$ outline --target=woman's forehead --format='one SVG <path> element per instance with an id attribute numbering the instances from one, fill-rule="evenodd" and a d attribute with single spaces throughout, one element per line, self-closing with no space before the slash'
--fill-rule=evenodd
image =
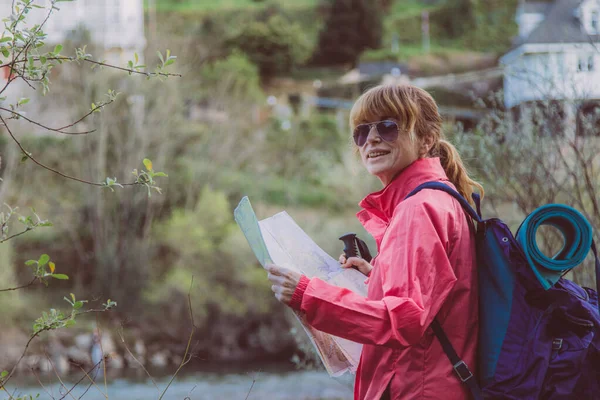
<path id="1" fill-rule="evenodd" d="M 363 116 L 363 117 L 360 121 L 361 124 L 371 123 L 376 122 L 378 122 L 386 120 L 391 120 L 396 121 L 396 118 L 393 117 L 388 115 L 377 115 L 373 116 Z"/>

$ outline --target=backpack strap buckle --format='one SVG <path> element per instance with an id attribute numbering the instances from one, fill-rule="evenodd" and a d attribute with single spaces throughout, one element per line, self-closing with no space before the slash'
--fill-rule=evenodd
<path id="1" fill-rule="evenodd" d="M 461 360 L 458 363 L 454 364 L 453 368 L 459 378 L 463 383 L 467 381 L 473 377 L 473 375 L 469 368 L 465 362 Z"/>

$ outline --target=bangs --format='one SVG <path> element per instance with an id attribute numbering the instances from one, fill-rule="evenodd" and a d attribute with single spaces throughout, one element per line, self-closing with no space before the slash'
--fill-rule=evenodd
<path id="1" fill-rule="evenodd" d="M 396 120 L 401 130 L 405 132 L 410 132 L 414 127 L 419 111 L 416 103 L 412 100 L 407 92 L 409 86 L 401 86 L 381 85 L 370 89 L 358 98 L 351 110 L 350 115 L 350 124 L 352 132 L 357 125 L 363 123 L 379 121 L 386 118 L 392 118 Z"/>

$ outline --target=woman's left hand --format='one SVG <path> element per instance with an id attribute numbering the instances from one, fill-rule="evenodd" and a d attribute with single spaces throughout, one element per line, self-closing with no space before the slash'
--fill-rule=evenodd
<path id="1" fill-rule="evenodd" d="M 277 300 L 287 305 L 290 304 L 293 294 L 299 282 L 302 275 L 298 273 L 285 268 L 280 267 L 274 264 L 267 264 L 266 269 L 268 272 L 268 278 L 272 284 L 271 288 L 274 293 Z"/>

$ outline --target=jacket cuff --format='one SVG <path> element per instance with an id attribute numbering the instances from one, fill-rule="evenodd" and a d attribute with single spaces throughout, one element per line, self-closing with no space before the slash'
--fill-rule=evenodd
<path id="1" fill-rule="evenodd" d="M 296 288 L 292 296 L 291 301 L 289 305 L 293 310 L 301 311 L 301 306 L 304 293 L 307 287 L 311 280 L 304 275 L 302 275 Z"/>

